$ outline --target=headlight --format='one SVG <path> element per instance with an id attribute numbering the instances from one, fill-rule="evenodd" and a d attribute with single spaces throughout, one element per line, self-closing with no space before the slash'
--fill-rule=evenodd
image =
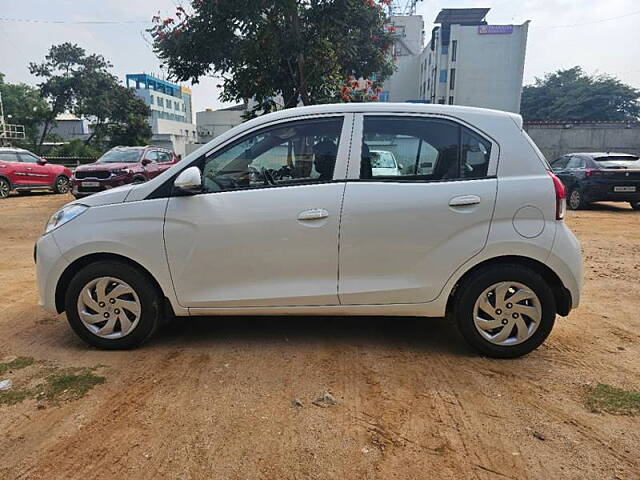
<path id="1" fill-rule="evenodd" d="M 127 169 L 122 169 L 118 170 L 115 170 L 111 172 L 111 176 L 121 176 L 129 174 L 131 172 Z"/>
<path id="2" fill-rule="evenodd" d="M 80 204 L 73 204 L 65 206 L 51 216 L 45 228 L 45 234 L 51 231 L 72 220 L 81 214 L 89 208 L 88 206 Z"/>

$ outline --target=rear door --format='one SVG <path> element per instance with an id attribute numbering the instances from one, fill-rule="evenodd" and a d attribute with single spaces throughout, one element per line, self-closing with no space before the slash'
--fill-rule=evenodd
<path id="1" fill-rule="evenodd" d="M 16 153 L 9 151 L 0 152 L 0 173 L 9 178 L 9 181 L 13 184 L 28 184 L 26 168 L 24 164 L 20 162 Z"/>
<path id="2" fill-rule="evenodd" d="M 340 235 L 339 284 L 339 299 L 342 304 L 382 304 L 427 302 L 436 298 L 449 278 L 459 266 L 482 250 L 487 240 L 496 196 L 497 180 L 495 175 L 499 150 L 498 145 L 469 127 L 447 119 L 423 116 L 366 114 L 357 116 L 344 200 Z M 399 176 L 384 176 L 373 174 L 370 151 L 390 151 L 403 168 Z"/>

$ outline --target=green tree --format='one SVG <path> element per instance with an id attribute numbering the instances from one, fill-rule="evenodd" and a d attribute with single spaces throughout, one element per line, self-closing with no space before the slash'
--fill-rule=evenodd
<path id="1" fill-rule="evenodd" d="M 92 133 L 86 141 L 98 143 L 105 142 L 111 143 L 110 134 L 114 133 L 118 134 L 118 139 L 129 145 L 149 142 L 151 131 L 146 119 L 150 112 L 145 103 L 119 82 L 108 70 L 112 66 L 103 56 L 95 54 L 87 55 L 84 49 L 75 44 L 64 43 L 59 45 L 53 45 L 42 63 L 30 63 L 30 73 L 43 80 L 38 85 L 41 96 L 48 101 L 50 108 L 42 123 L 42 131 L 36 148 L 39 152 L 45 139 L 55 124 L 55 117 L 64 112 L 70 112 L 89 119 L 91 123 Z"/>
<path id="2" fill-rule="evenodd" d="M 37 144 L 39 136 L 39 131 L 38 127 L 49 114 L 49 106 L 46 101 L 42 99 L 39 92 L 36 88 L 23 84 L 13 84 L 4 82 L 4 75 L 0 72 L 0 92 L 2 96 L 5 119 L 7 123 L 17 124 L 25 126 L 25 147 L 32 148 Z"/>
<path id="3" fill-rule="evenodd" d="M 373 79 L 365 88 L 366 95 L 358 94 L 357 99 L 376 100 L 383 80 L 393 72 L 393 62 L 389 51 L 393 41 L 391 33 L 385 31 L 385 17 L 382 4 L 389 4 L 388 0 L 230 0 L 192 0 L 188 11 L 179 6 L 174 17 L 165 19 L 154 17 L 155 27 L 150 30 L 156 53 L 176 80 L 196 83 L 204 75 L 217 75 L 223 78 L 222 100 L 240 102 L 251 98 L 257 105 L 250 114 L 267 113 L 278 108 L 273 98 L 281 96 L 284 108 L 321 103 L 352 100 L 353 81 L 358 78 Z"/>
<path id="4" fill-rule="evenodd" d="M 577 65 L 572 68 L 545 75 L 544 79 L 536 78 L 534 85 L 524 86 L 521 105 L 521 114 L 525 120 L 553 120 L 557 121 L 568 120 L 602 121 L 635 120 L 640 116 L 640 90 L 634 88 L 609 75 L 588 75 Z"/>

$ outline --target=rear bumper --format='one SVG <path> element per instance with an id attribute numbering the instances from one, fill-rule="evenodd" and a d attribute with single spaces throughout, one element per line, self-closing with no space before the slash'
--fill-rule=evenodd
<path id="1" fill-rule="evenodd" d="M 612 201 L 627 202 L 636 200 L 640 200 L 640 181 L 608 180 L 593 180 L 582 184 L 582 191 L 588 201 Z M 615 192 L 616 187 L 624 187 L 636 190 L 629 192 Z"/>

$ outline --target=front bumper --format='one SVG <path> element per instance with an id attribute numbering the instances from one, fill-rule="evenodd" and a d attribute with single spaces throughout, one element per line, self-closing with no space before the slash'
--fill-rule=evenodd
<path id="1" fill-rule="evenodd" d="M 85 197 L 102 191 L 128 184 L 132 183 L 133 179 L 128 174 L 127 176 L 113 177 L 106 179 L 97 179 L 93 178 L 79 179 L 73 177 L 71 181 L 71 190 L 73 195 L 77 198 Z"/>
<path id="2" fill-rule="evenodd" d="M 34 254 L 36 262 L 36 269 L 39 294 L 39 305 L 43 307 L 46 311 L 53 313 L 57 313 L 55 294 L 58 282 L 69 263 L 64 257 L 54 238 L 54 231 L 43 236 L 38 240 L 34 249 Z"/>

